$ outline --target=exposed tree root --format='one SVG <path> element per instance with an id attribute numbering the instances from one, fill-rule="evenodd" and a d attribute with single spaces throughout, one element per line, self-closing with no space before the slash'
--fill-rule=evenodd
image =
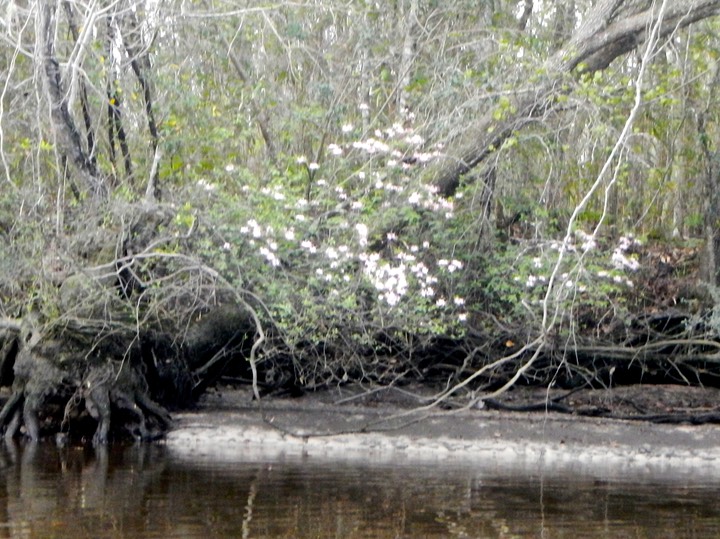
<path id="1" fill-rule="evenodd" d="M 147 441 L 159 438 L 171 424 L 170 415 L 163 407 L 153 402 L 147 395 L 147 390 L 140 377 L 132 368 L 123 363 L 116 365 L 108 361 L 105 365 L 91 368 L 83 381 L 80 394 L 85 408 L 91 417 L 98 422 L 93 438 L 93 444 L 104 444 L 108 442 L 108 436 L 113 424 L 113 417 L 129 416 L 129 419 L 120 423 L 127 433 L 140 440 Z M 66 418 L 70 415 L 66 409 Z"/>
<path id="2" fill-rule="evenodd" d="M 171 419 L 165 408 L 150 399 L 142 375 L 127 363 L 110 361 L 94 365 L 87 361 L 74 362 L 67 371 L 59 368 L 48 359 L 28 349 L 20 352 L 15 363 L 15 380 L 12 394 L 0 412 L 0 427 L 4 429 L 6 439 L 12 439 L 22 432 L 31 440 L 38 441 L 43 435 L 62 431 L 69 435 L 81 438 L 85 437 L 84 417 L 89 415 L 97 424 L 92 440 L 96 445 L 109 442 L 111 430 L 117 438 L 129 435 L 140 440 L 152 440 L 162 435 L 170 425 Z M 87 367 L 86 372 L 77 372 L 81 366 Z"/>

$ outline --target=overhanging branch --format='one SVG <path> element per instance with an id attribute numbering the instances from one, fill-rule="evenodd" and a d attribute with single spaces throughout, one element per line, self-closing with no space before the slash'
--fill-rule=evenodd
<path id="1" fill-rule="evenodd" d="M 498 121 L 494 111 L 489 111 L 475 124 L 449 153 L 456 157 L 447 159 L 434 173 L 434 183 L 443 196 L 452 196 L 460 185 L 460 178 L 482 163 L 499 148 L 506 139 L 529 122 L 555 107 L 555 98 L 564 92 L 563 79 L 571 74 L 590 73 L 607 68 L 613 60 L 635 49 L 645 41 L 647 32 L 657 21 L 658 14 L 654 1 L 649 8 L 645 2 L 639 5 L 629 1 L 617 0 L 604 0 L 597 3 L 586 16 L 585 21 L 566 44 L 547 61 L 545 71 L 547 75 L 532 93 L 512 96 L 508 114 Z M 661 22 L 658 36 L 665 37 L 695 22 L 720 14 L 720 0 L 679 0 L 668 6 Z"/>

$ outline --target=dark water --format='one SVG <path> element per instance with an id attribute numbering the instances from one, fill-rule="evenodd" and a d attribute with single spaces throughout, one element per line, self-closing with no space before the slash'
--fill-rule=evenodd
<path id="1" fill-rule="evenodd" d="M 190 462 L 162 446 L 136 446 L 97 452 L 90 449 L 62 448 L 43 445 L 0 448 L 0 537 L 114 538 L 225 537 L 349 538 L 354 537 L 610 537 L 720 537 L 720 483 L 680 477 L 671 479 L 627 478 L 604 479 L 580 474 L 535 472 L 470 465 L 424 465 L 406 462 L 326 462 L 301 457 L 264 459 L 258 454 L 220 462 L 207 459 Z"/>

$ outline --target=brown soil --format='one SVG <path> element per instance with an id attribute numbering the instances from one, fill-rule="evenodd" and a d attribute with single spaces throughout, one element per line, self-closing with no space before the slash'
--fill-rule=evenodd
<path id="1" fill-rule="evenodd" d="M 652 421 L 659 422 L 720 423 L 720 389 L 674 385 L 634 385 L 629 386 L 596 390 L 587 389 L 571 392 L 566 390 L 539 388 L 520 388 L 506 394 L 497 400 L 511 407 L 527 407 L 553 401 L 566 406 L 576 414 L 602 417 Z"/>
<path id="2" fill-rule="evenodd" d="M 535 387 L 517 387 L 492 401 L 492 405 L 480 404 L 472 407 L 479 410 L 497 410 L 519 414 L 528 413 L 540 413 L 666 423 L 720 423 L 720 389 L 674 385 L 633 385 L 614 388 L 570 390 Z M 301 397 L 273 397 L 263 399 L 263 406 L 270 409 L 287 406 L 294 409 L 300 409 L 309 406 L 335 407 L 338 411 L 362 408 L 375 413 L 407 411 L 426 405 L 433 401 L 434 392 L 424 386 L 367 388 L 353 385 L 331 390 L 306 394 Z M 203 407 L 227 409 L 250 406 L 251 393 L 245 389 L 238 390 L 226 388 L 213 391 L 204 398 Z M 469 403 L 469 398 L 453 397 L 437 406 L 437 410 L 454 410 L 466 408 Z"/>

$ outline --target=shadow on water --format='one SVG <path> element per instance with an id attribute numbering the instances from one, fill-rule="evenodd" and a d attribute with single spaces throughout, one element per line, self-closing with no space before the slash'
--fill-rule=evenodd
<path id="1" fill-rule="evenodd" d="M 21 446 L 10 445 L 0 449 L 0 537 L 140 538 L 145 537 L 345 537 L 720 537 L 720 482 L 699 483 L 696 478 L 605 478 L 574 473 L 450 464 L 428 465 L 401 460 L 367 461 L 328 460 L 277 456 L 265 460 L 261 454 L 242 454 L 235 460 L 177 458 L 163 445 L 142 445 L 95 450 L 42 444 Z"/>

